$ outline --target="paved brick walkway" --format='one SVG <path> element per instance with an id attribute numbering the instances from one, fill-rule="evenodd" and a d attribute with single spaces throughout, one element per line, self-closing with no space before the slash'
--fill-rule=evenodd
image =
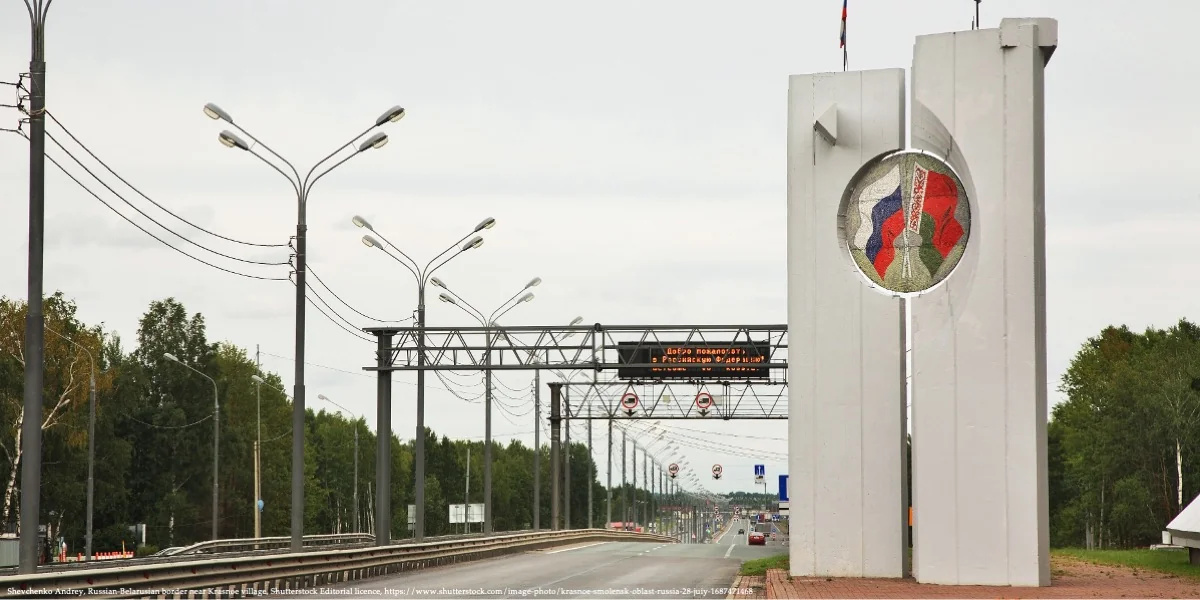
<path id="1" fill-rule="evenodd" d="M 736 584 L 726 598 L 742 600 L 763 599 L 767 598 L 766 591 L 766 578 L 761 576 L 741 576 L 736 579 Z"/>
<path id="2" fill-rule="evenodd" d="M 917 583 L 911 579 L 846 579 L 824 578 L 789 578 L 783 569 L 768 570 L 766 578 L 766 598 L 771 599 L 843 598 L 904 598 L 913 599 L 936 598 L 1002 598 L 1025 599 L 1052 598 L 1200 598 L 1200 580 L 1177 577 L 1160 573 L 1122 567 L 1098 565 L 1075 560 L 1055 557 L 1052 561 L 1052 585 L 1047 588 L 1022 588 L 1002 586 L 945 586 Z"/>

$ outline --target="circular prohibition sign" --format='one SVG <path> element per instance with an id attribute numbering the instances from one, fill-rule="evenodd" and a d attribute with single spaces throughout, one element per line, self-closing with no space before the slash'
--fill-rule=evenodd
<path id="1" fill-rule="evenodd" d="M 639 397 L 633 392 L 627 392 L 622 397 L 620 402 L 622 407 L 627 410 L 634 410 L 639 404 Z"/>
<path id="2" fill-rule="evenodd" d="M 695 403 L 696 407 L 702 410 L 709 410 L 714 404 L 714 400 L 712 395 L 706 392 L 699 392 L 695 398 Z"/>
<path id="3" fill-rule="evenodd" d="M 712 468 L 712 473 L 716 476 L 720 476 L 723 472 L 723 467 L 719 464 L 714 464 Z"/>

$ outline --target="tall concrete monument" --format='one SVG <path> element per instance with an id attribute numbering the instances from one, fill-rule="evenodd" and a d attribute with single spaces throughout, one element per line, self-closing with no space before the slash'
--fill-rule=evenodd
<path id="1" fill-rule="evenodd" d="M 906 486 L 905 305 L 912 318 L 913 576 L 930 584 L 1049 585 L 1046 413 L 1043 70 L 1057 44 L 1057 23 L 1049 19 L 1005 19 L 998 28 L 917 37 L 912 70 L 911 146 L 905 142 L 903 69 L 792 76 L 789 89 L 788 225 L 789 247 L 791 566 L 792 575 L 900 577 L 906 575 L 908 500 Z"/>

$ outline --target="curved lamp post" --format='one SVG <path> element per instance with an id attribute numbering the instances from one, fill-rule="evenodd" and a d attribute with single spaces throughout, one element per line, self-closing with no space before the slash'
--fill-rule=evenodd
<path id="1" fill-rule="evenodd" d="M 534 300 L 534 294 L 528 290 L 541 284 L 542 278 L 536 277 L 531 280 L 519 291 L 503 303 L 487 317 L 480 311 L 449 289 L 445 282 L 435 278 L 432 283 L 446 291 L 438 296 L 441 301 L 457 306 L 480 323 L 482 327 L 488 328 L 486 336 L 485 365 L 490 368 L 485 369 L 485 429 L 484 452 L 484 533 L 489 534 L 493 531 L 492 512 L 492 483 L 491 472 L 492 462 L 491 439 L 492 401 L 491 347 L 493 338 L 490 329 L 496 326 L 496 320 L 519 305 Z"/>
<path id="2" fill-rule="evenodd" d="M 416 434 L 414 442 L 415 482 L 414 506 L 416 513 L 414 520 L 414 539 L 420 541 L 424 536 L 425 508 L 424 495 L 425 475 L 424 386 L 425 378 L 425 291 L 427 282 L 440 282 L 432 274 L 463 252 L 481 247 L 484 241 L 479 232 L 494 227 L 496 220 L 490 217 L 483 220 L 474 227 L 473 231 L 445 249 L 422 267 L 375 229 L 363 217 L 356 215 L 350 220 L 358 227 L 367 229 L 379 237 L 366 234 L 360 239 L 366 247 L 376 248 L 406 268 L 415 278 L 418 290 L 417 329 L 418 368 L 417 373 L 417 413 Z M 391 515 L 390 502 L 390 407 L 380 404 L 379 409 L 378 430 L 376 520 L 376 546 L 389 544 Z"/>
<path id="3" fill-rule="evenodd" d="M 295 343 L 294 361 L 295 367 L 295 381 L 293 399 L 293 431 L 291 509 L 291 551 L 298 552 L 303 549 L 304 509 L 304 468 L 303 449 L 305 406 L 304 373 L 305 357 L 306 245 L 306 212 L 308 196 L 313 186 L 324 176 L 355 156 L 368 150 L 382 148 L 388 141 L 387 135 L 377 131 L 359 144 L 359 140 L 378 127 L 398 121 L 406 115 L 405 110 L 399 106 L 392 107 L 379 116 L 371 125 L 314 165 L 302 179 L 292 164 L 236 123 L 230 115 L 215 104 L 209 103 L 204 106 L 204 114 L 212 119 L 224 121 L 248 138 L 252 143 L 248 143 L 235 133 L 227 130 L 220 132 L 218 139 L 225 146 L 249 152 L 283 176 L 292 186 L 297 198 L 297 215 L 295 261 L 296 308 Z M 255 146 L 260 146 L 288 167 L 290 174 L 255 150 Z M 355 147 L 355 151 L 318 172 L 319 168 L 347 148 Z"/>
<path id="4" fill-rule="evenodd" d="M 183 362 L 171 353 L 164 353 L 164 358 L 182 366 L 209 380 L 213 387 L 214 395 L 214 412 L 213 416 L 214 426 L 213 452 L 214 450 L 213 464 L 212 530 L 212 540 L 219 539 L 218 535 L 219 499 L 219 483 L 218 479 L 219 469 L 219 412 L 218 389 L 215 380 L 197 369 Z"/>

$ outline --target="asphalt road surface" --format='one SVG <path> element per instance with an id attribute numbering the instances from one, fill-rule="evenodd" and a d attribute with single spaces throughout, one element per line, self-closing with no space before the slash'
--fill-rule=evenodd
<path id="1" fill-rule="evenodd" d="M 735 523 L 713 544 L 672 544 L 656 542 L 601 542 L 559 547 L 373 579 L 327 588 L 320 596 L 410 598 L 725 598 L 742 561 L 786 552 L 786 546 L 747 546 L 746 534 L 738 535 L 737 529 L 750 529 L 744 520 Z"/>

